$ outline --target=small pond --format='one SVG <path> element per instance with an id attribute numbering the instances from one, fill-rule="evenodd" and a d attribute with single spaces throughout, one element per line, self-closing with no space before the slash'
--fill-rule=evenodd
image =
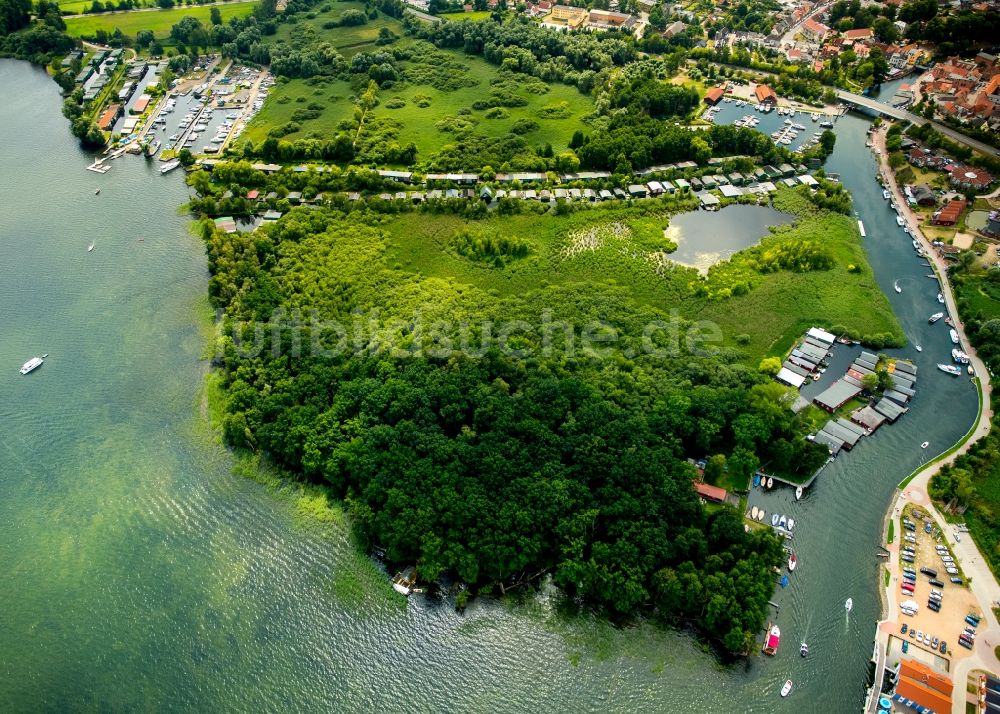
<path id="1" fill-rule="evenodd" d="M 672 261 L 695 269 L 704 274 L 714 264 L 728 259 L 735 253 L 755 245 L 769 233 L 768 227 L 794 222 L 794 216 L 766 206 L 732 205 L 715 212 L 698 211 L 681 214 L 672 217 L 666 232 L 667 237 L 678 245 L 677 250 L 667 256 Z"/>

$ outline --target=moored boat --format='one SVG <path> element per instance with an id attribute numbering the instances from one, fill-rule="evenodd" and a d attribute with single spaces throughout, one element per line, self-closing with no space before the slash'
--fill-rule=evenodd
<path id="1" fill-rule="evenodd" d="M 959 337 L 957 332 L 952 328 L 949 332 L 950 338 L 953 344 L 959 344 Z"/>
<path id="2" fill-rule="evenodd" d="M 904 226 L 904 221 L 902 217 L 898 215 L 897 214 L 896 219 L 897 225 L 901 227 Z"/>
<path id="3" fill-rule="evenodd" d="M 780 628 L 776 625 L 770 625 L 765 640 L 763 650 L 764 654 L 770 656 L 774 656 L 776 653 L 780 644 Z"/>
<path id="4" fill-rule="evenodd" d="M 939 370 L 951 375 L 955 376 L 959 376 L 961 373 L 961 369 L 954 365 L 938 363 L 937 366 Z"/>
<path id="5" fill-rule="evenodd" d="M 958 349 L 953 349 L 951 353 L 953 361 L 959 364 L 965 365 L 970 363 L 970 359 L 968 355 L 964 352 Z"/>
<path id="6" fill-rule="evenodd" d="M 786 516 L 782 514 L 779 519 L 778 522 L 778 527 L 783 528 L 785 528 L 787 524 L 787 518 Z"/>
<path id="7" fill-rule="evenodd" d="M 791 531 L 794 527 L 794 523 L 795 523 L 793 518 L 788 518 L 787 525 L 787 530 Z"/>
<path id="8" fill-rule="evenodd" d="M 928 323 L 932 324 L 944 317 L 944 312 L 939 312 L 932 315 L 928 318 Z"/>
<path id="9" fill-rule="evenodd" d="M 177 168 L 181 164 L 180 160 L 176 159 L 172 159 L 161 166 L 159 170 L 161 174 L 165 174 Z"/>
<path id="10" fill-rule="evenodd" d="M 890 192 L 886 189 L 884 189 L 882 193 L 885 200 L 889 200 L 890 198 Z"/>
<path id="11" fill-rule="evenodd" d="M 795 492 L 795 496 L 796 500 L 800 500 L 804 492 L 802 487 L 800 486 L 796 488 Z"/>
<path id="12" fill-rule="evenodd" d="M 939 303 L 944 304 L 945 300 L 943 294 L 939 292 L 936 298 Z"/>
<path id="13" fill-rule="evenodd" d="M 773 488 L 773 478 L 768 476 L 767 481 L 767 488 L 769 489 Z"/>
<path id="14" fill-rule="evenodd" d="M 753 506 L 751 510 L 751 518 L 752 520 L 756 520 L 759 512 L 759 510 L 757 506 Z"/>
<path id="15" fill-rule="evenodd" d="M 771 517 L 771 521 L 773 526 L 778 526 L 779 520 L 779 515 L 775 513 Z"/>

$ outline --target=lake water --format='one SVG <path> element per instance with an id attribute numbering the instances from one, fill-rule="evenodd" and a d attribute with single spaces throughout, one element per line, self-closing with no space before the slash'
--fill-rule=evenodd
<path id="1" fill-rule="evenodd" d="M 670 260 L 699 270 L 704 274 L 714 264 L 728 259 L 735 253 L 757 244 L 767 235 L 769 226 L 783 225 L 794 220 L 794 216 L 776 210 L 768 206 L 732 205 L 717 211 L 702 211 L 686 213 L 672 217 L 666 232 L 667 237 L 678 245 L 678 249 L 669 255 Z"/>
<path id="2" fill-rule="evenodd" d="M 587 616 L 561 616 L 544 595 L 525 607 L 478 600 L 461 616 L 447 604 L 415 596 L 402 607 L 386 596 L 355 603 L 340 599 L 332 583 L 358 559 L 343 532 L 299 518 L 291 500 L 230 472 L 232 463 L 208 431 L 199 412 L 207 322 L 205 251 L 177 210 L 189 194 L 177 172 L 161 178 L 151 161 L 125 156 L 104 176 L 83 170 L 92 158 L 78 149 L 61 115 L 58 88 L 42 71 L 20 62 L 0 62 L 0 335 L 0 601 L 0 699 L 3 711 L 325 711 L 656 712 L 749 712 L 856 711 L 863 695 L 878 607 L 876 550 L 884 510 L 895 484 L 930 454 L 917 446 L 926 439 L 943 448 L 965 433 L 975 414 L 975 392 L 967 380 L 947 378 L 932 368 L 951 349 L 944 325 L 928 326 L 935 291 L 876 189 L 860 118 L 841 118 L 830 170 L 841 172 L 868 230 L 867 245 L 881 285 L 910 336 L 925 345 L 923 354 L 904 349 L 920 365 L 919 395 L 909 415 L 832 464 L 800 503 L 783 490 L 763 495 L 765 508 L 794 516 L 800 564 L 789 587 L 776 593 L 784 643 L 777 657 L 721 667 L 692 637 L 643 626 L 619 629 Z M 44 351 L 52 355 L 30 378 L 16 374 L 20 363 Z M 797 684 L 791 697 L 780 700 L 777 690 L 789 676 Z M 804 661 L 796 654 L 798 640 L 807 638 L 813 653 Z M 847 596 L 856 603 L 849 619 L 842 609 Z M 894 279 L 905 280 L 903 295 L 890 290 Z"/>

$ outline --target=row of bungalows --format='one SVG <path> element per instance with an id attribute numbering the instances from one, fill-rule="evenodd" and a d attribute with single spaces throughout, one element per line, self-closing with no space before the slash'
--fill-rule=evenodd
<path id="1" fill-rule="evenodd" d="M 808 330 L 800 344 L 794 348 L 786 358 L 776 376 L 777 380 L 792 387 L 801 388 L 808 378 L 819 369 L 820 365 L 828 356 L 835 340 L 834 335 L 822 329 L 813 327 Z"/>

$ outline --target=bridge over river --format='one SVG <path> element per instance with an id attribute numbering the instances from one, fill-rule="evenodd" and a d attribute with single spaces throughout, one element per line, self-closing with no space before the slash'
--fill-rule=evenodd
<path id="1" fill-rule="evenodd" d="M 862 108 L 898 120 L 903 120 L 919 125 L 929 123 L 925 118 L 904 109 L 893 107 L 885 103 L 872 98 L 836 89 L 836 94 L 841 101 L 857 108 Z M 935 130 L 952 140 L 963 144 L 977 151 L 993 157 L 1000 157 L 1000 150 L 984 143 L 968 137 L 949 127 L 934 121 L 929 121 Z"/>

